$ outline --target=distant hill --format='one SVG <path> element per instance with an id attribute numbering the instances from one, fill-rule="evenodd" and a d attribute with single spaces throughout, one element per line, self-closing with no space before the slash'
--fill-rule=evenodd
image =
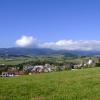
<path id="1" fill-rule="evenodd" d="M 0 54 L 1 58 L 3 55 L 3 57 L 10 56 L 26 56 L 31 55 L 32 56 L 47 55 L 63 55 L 68 57 L 83 56 L 89 56 L 100 55 L 100 51 L 74 51 L 70 50 L 72 51 L 66 50 L 54 50 L 50 49 L 38 48 L 0 48 Z"/>
<path id="2" fill-rule="evenodd" d="M 62 55 L 70 57 L 77 56 L 75 54 L 68 52 L 70 51 L 60 50 L 54 50 L 50 49 L 36 48 L 0 48 L 0 56 L 6 57 L 7 56 L 28 56 L 26 55 L 34 56 L 45 55 L 43 56 L 49 55 L 47 56 L 51 55 L 49 56 L 54 55 Z"/>

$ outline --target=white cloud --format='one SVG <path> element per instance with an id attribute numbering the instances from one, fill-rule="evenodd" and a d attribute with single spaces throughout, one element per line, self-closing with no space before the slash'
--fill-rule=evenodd
<path id="1" fill-rule="evenodd" d="M 22 36 L 20 39 L 16 40 L 16 45 L 19 47 L 31 47 L 35 45 L 36 43 L 36 39 L 34 37 L 30 36 Z"/>
<path id="2" fill-rule="evenodd" d="M 56 42 L 49 42 L 45 43 L 42 45 L 41 46 L 42 48 L 46 48 L 59 49 L 72 50 L 100 50 L 100 41 L 94 40 L 81 40 L 77 41 L 71 40 L 60 40 Z"/>
<path id="3" fill-rule="evenodd" d="M 32 47 L 47 48 L 59 50 L 61 49 L 68 50 L 95 50 L 100 51 L 100 41 L 94 40 L 76 40 L 78 41 L 72 40 L 60 40 L 55 42 L 51 42 L 39 43 L 38 44 L 37 39 L 31 36 L 22 36 L 21 38 L 16 41 L 16 45 L 19 47 Z"/>

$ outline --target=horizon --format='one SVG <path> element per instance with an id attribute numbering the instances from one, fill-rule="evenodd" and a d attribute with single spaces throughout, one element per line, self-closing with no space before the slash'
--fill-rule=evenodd
<path id="1" fill-rule="evenodd" d="M 100 37 L 99 39 L 100 33 L 99 25 L 100 27 L 100 19 L 99 21 L 100 15 L 99 11 L 100 9 L 100 1 L 96 0 L 70 0 L 22 0 L 18 0 L 12 1 L 14 0 L 8 0 L 10 1 L 4 0 L 6 1 L 0 1 L 0 10 L 1 14 L 0 19 L 0 28 L 1 26 L 0 33 L 1 37 L 0 38 L 0 48 L 21 47 L 31 47 L 35 48 L 36 47 L 45 48 L 56 49 L 61 50 L 59 49 L 70 50 L 99 50 L 100 52 Z"/>

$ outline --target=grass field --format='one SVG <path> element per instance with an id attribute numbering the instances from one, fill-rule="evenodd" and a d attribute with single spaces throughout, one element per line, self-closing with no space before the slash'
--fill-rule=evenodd
<path id="1" fill-rule="evenodd" d="M 48 73 L 34 74 L 30 76 L 22 76 L 10 78 L 0 78 L 0 100 L 100 100 L 100 68 L 87 68 L 89 69 L 84 69 L 69 71 L 56 72 Z"/>
<path id="2" fill-rule="evenodd" d="M 47 63 L 46 61 L 57 62 L 64 62 L 68 64 L 69 63 L 82 63 L 83 61 L 86 62 L 89 60 L 89 57 L 79 58 L 75 58 L 65 57 L 65 58 L 62 56 L 50 56 L 52 57 L 48 56 L 38 56 L 36 57 L 16 57 L 4 58 L 0 57 L 0 65 L 4 64 L 7 65 L 15 65 L 20 64 L 31 61 L 36 62 L 36 61 L 41 62 L 45 61 Z M 97 61 L 97 58 L 93 57 L 95 58 L 91 58 L 95 61 Z"/>

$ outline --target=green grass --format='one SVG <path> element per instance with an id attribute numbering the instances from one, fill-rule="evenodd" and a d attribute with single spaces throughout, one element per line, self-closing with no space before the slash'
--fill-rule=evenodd
<path id="1" fill-rule="evenodd" d="M 83 61 L 87 62 L 89 58 L 90 57 L 80 58 L 72 58 L 68 57 L 64 58 L 63 56 L 54 56 L 48 57 L 50 56 L 43 56 L 45 57 L 41 56 L 34 57 L 36 56 L 32 57 L 14 57 L 4 58 L 0 57 L 0 66 L 1 64 L 10 65 L 14 65 L 21 64 L 26 62 L 33 61 L 33 65 L 35 62 L 46 62 L 44 63 L 52 62 L 53 63 L 58 62 L 67 63 L 65 64 L 72 63 L 82 63 Z M 95 61 L 97 61 L 97 58 L 91 58 Z"/>
<path id="2" fill-rule="evenodd" d="M 0 100 L 100 100 L 100 68 L 89 68 L 87 69 L 76 70 L 70 71 L 56 72 L 48 73 L 34 74 L 30 76 L 22 76 L 10 78 L 0 78 Z"/>
<path id="3" fill-rule="evenodd" d="M 11 65 L 21 64 L 25 62 L 31 61 L 35 58 L 31 58 L 27 57 L 28 58 L 22 57 L 15 57 L 11 58 L 5 58 L 7 59 L 0 58 L 0 64 Z"/>

